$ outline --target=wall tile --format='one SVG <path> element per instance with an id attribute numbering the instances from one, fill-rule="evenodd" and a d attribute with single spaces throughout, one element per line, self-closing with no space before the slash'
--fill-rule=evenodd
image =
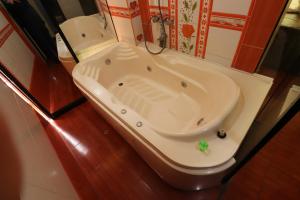
<path id="1" fill-rule="evenodd" d="M 133 29 L 136 42 L 141 42 L 143 38 L 143 32 L 142 21 L 140 16 L 137 16 L 133 18 L 132 17 L 131 21 Z"/>
<path id="2" fill-rule="evenodd" d="M 115 26 L 119 41 L 126 42 L 133 44 L 135 44 L 135 39 L 132 27 L 131 20 L 127 18 L 125 18 L 113 16 L 112 18 Z"/>
<path id="3" fill-rule="evenodd" d="M 178 50 L 182 52 L 188 54 L 193 55 L 196 53 L 194 53 L 196 48 L 197 34 L 199 19 L 200 2 L 196 0 L 192 0 L 190 1 L 178 1 Z"/>
<path id="4" fill-rule="evenodd" d="M 225 29 L 213 27 L 210 27 L 209 30 L 207 43 L 206 52 L 208 54 L 212 54 L 226 59 L 230 64 L 235 54 L 239 41 L 241 35 L 240 31 Z"/>
<path id="5" fill-rule="evenodd" d="M 139 8 L 141 12 L 140 12 L 142 20 L 143 20 L 143 23 L 145 23 L 149 17 L 150 16 L 150 12 L 149 5 L 147 0 L 138 0 L 138 2 Z"/>
<path id="6" fill-rule="evenodd" d="M 285 1 L 285 0 L 277 0 L 275 4 L 273 0 L 265 0 L 263 1 L 256 1 L 253 14 L 250 19 L 248 28 L 245 36 L 244 43 L 245 44 L 256 46 L 264 49 L 273 31 L 276 26 L 277 20 L 279 19 L 281 11 L 284 9 Z"/>
<path id="7" fill-rule="evenodd" d="M 230 0 L 214 0 L 213 3 L 213 12 L 218 12 L 236 14 L 247 15 L 249 9 L 251 4 L 251 0 L 240 0 L 236 1 Z"/>
<path id="8" fill-rule="evenodd" d="M 241 69 L 247 71 L 254 71 L 259 60 L 263 48 L 265 48 L 266 44 L 269 39 L 283 8 L 284 4 L 287 0 L 279 0 L 279 4 L 271 0 L 260 1 L 258 0 L 245 0 L 241 1 L 223 0 L 162 0 L 162 8 L 164 16 L 174 20 L 174 25 L 165 27 L 168 37 L 168 42 L 167 46 L 171 48 L 187 54 L 193 55 L 229 66 Z M 149 23 L 150 16 L 158 13 L 157 0 L 138 0 L 142 20 L 134 20 L 133 25 L 133 33 L 135 38 L 137 35 L 135 29 L 140 30 L 142 28 L 147 40 L 158 44 L 157 40 L 160 35 L 160 28 L 159 24 Z M 128 23 L 126 27 L 123 23 L 123 27 L 127 31 L 126 36 L 121 37 L 121 40 L 134 40 L 129 35 L 130 32 Z M 138 26 L 139 21 L 141 21 L 142 26 Z M 254 48 L 249 48 L 249 46 L 254 46 Z M 112 2 L 117 0 L 108 0 Z M 247 66 L 253 69 L 247 69 Z"/>
<path id="9" fill-rule="evenodd" d="M 246 23 L 246 28 L 243 32 L 243 35 L 239 43 L 240 48 L 237 49 L 236 53 L 235 58 L 232 65 L 235 68 L 250 72 L 254 72 L 259 62 L 264 49 L 265 49 L 274 29 L 275 29 L 282 12 L 287 1 L 288 0 L 280 0 L 275 3 L 271 0 L 267 0 L 263 1 L 254 0 L 250 8 L 250 12 L 248 20 Z M 249 65 L 245 65 L 247 60 Z M 248 54 L 245 52 L 249 50 Z M 242 56 L 246 56 L 245 58 Z M 249 59 L 251 56 L 251 60 Z"/>
<path id="10" fill-rule="evenodd" d="M 253 69 L 255 69 L 263 53 L 263 49 L 252 47 L 242 45 L 240 50 L 239 55 L 237 59 L 238 67 L 234 66 L 235 67 L 239 69 L 244 71 L 253 72 Z"/>
<path id="11" fill-rule="evenodd" d="M 150 42 L 151 42 L 155 41 L 153 40 L 152 27 L 149 23 L 149 25 L 143 24 L 143 31 L 144 39 L 145 39 Z"/>
<path id="12" fill-rule="evenodd" d="M 124 0 L 120 1 L 114 0 L 109 0 L 107 1 L 112 17 L 112 19 L 114 23 L 116 32 L 118 36 L 119 41 L 127 42 L 136 45 L 141 41 L 143 40 L 143 23 L 142 23 L 140 11 L 139 4 L 138 0 Z"/>

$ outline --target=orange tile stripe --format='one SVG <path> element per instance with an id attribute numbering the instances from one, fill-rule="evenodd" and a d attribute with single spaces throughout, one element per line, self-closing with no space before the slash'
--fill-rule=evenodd
<path id="1" fill-rule="evenodd" d="M 9 37 L 13 32 L 14 31 L 13 27 L 9 24 L 5 26 L 1 31 L 0 46 L 1 48 L 3 45 Z"/>
<path id="2" fill-rule="evenodd" d="M 8 22 L 0 31 L 0 37 L 10 25 Z"/>
<path id="3" fill-rule="evenodd" d="M 110 11 L 112 16 L 121 17 L 131 19 L 135 17 L 140 15 L 140 11 L 139 8 L 134 9 L 122 7 L 116 6 L 109 6 Z"/>
<path id="4" fill-rule="evenodd" d="M 171 19 L 175 21 L 174 22 L 175 25 L 170 26 L 170 48 L 178 50 L 178 0 L 170 0 L 169 3 L 170 14 L 169 14 Z"/>
<path id="5" fill-rule="evenodd" d="M 233 59 L 231 65 L 232 67 L 237 64 L 236 63 L 239 53 L 241 49 L 242 44 L 246 34 L 246 31 L 249 25 L 250 21 L 250 17 L 252 16 L 254 9 L 254 7 L 256 0 L 252 0 L 251 3 L 250 7 L 248 11 L 248 16 L 247 14 L 246 22 L 242 30 L 242 34 L 237 48 Z"/>
<path id="6" fill-rule="evenodd" d="M 144 39 L 145 39 L 150 42 L 153 42 L 153 38 L 152 25 L 149 21 L 150 17 L 149 1 L 147 0 L 138 0 L 139 6 L 140 6 L 141 16 L 142 23 L 144 35 Z"/>

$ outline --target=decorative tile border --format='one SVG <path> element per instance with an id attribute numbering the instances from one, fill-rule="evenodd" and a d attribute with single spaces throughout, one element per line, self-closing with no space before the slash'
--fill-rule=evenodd
<path id="1" fill-rule="evenodd" d="M 109 5 L 109 9 L 112 16 L 121 17 L 131 19 L 135 17 L 141 15 L 139 7 L 138 2 L 134 0 L 134 1 L 127 0 L 126 3 L 127 3 L 127 7 L 121 7 L 117 6 Z"/>
<path id="2" fill-rule="evenodd" d="M 247 16 L 243 15 L 230 14 L 224 13 L 212 12 L 210 21 L 209 25 L 211 26 L 228 29 L 242 31 L 244 26 L 246 22 Z"/>
<path id="3" fill-rule="evenodd" d="M 158 15 L 159 14 L 159 10 L 158 6 L 149 6 L 150 14 L 150 16 Z M 163 16 L 166 17 L 170 16 L 169 15 L 169 8 L 167 7 L 161 7 Z"/>
<path id="4" fill-rule="evenodd" d="M 185 0 L 183 1 L 179 1 L 178 10 L 178 50 L 184 53 L 192 55 L 194 52 L 196 47 L 197 35 L 198 18 L 200 10 L 200 2 L 197 0 Z"/>
<path id="5" fill-rule="evenodd" d="M 168 1 L 169 9 L 169 13 L 170 19 L 174 21 L 174 25 L 170 26 L 169 32 L 170 42 L 170 48 L 178 50 L 178 0 L 170 0 Z"/>
<path id="6" fill-rule="evenodd" d="M 139 9 L 134 9 L 121 7 L 113 6 L 109 6 L 110 11 L 112 16 L 121 17 L 131 19 L 139 15 L 140 15 L 140 13 Z"/>
<path id="7" fill-rule="evenodd" d="M 165 0 L 162 7 L 164 16 L 168 16 L 174 21 L 174 25 L 170 25 L 168 30 L 169 36 L 168 40 L 170 48 L 189 54 L 192 54 L 198 57 L 205 58 L 208 39 L 209 29 L 211 27 L 217 27 L 218 33 L 217 39 L 221 39 L 223 31 L 229 37 L 227 33 L 233 33 L 237 35 L 234 42 L 234 47 L 230 49 L 235 52 L 233 59 L 228 57 L 228 63 L 230 63 L 230 59 L 232 59 L 232 65 L 234 68 L 237 64 L 242 44 L 244 47 L 245 33 L 249 32 L 248 27 L 250 26 L 249 21 L 255 6 L 256 13 L 257 12 L 263 13 L 263 9 L 259 9 L 257 0 L 252 0 L 242 1 L 238 4 L 230 1 L 196 0 Z M 125 0 L 127 3 L 127 8 L 121 8 L 126 6 L 123 1 L 113 1 L 121 7 L 113 6 L 109 6 L 113 17 L 114 16 L 131 19 L 140 14 L 142 19 L 142 25 L 144 32 L 142 35 L 139 25 L 139 19 L 135 18 L 137 21 L 132 21 L 133 34 L 137 42 L 143 39 L 143 34 L 147 36 L 148 40 L 153 42 L 153 34 L 157 37 L 158 28 L 149 22 L 150 17 L 159 13 L 156 0 Z M 132 7 L 140 7 L 142 14 L 139 10 L 129 9 L 137 2 L 141 5 Z M 226 9 L 221 7 L 216 8 L 219 3 L 227 5 Z M 212 11 L 213 4 L 215 2 L 214 11 Z M 239 42 L 237 46 L 236 45 L 238 38 Z M 228 47 L 223 47 L 222 50 L 226 49 Z M 271 4 L 266 2 L 267 6 Z M 105 0 L 97 0 L 101 2 Z M 253 29 L 250 30 L 254 33 Z M 280 0 L 282 3 L 284 0 Z"/>
<path id="8" fill-rule="evenodd" d="M 121 36 L 122 35 L 126 35 L 127 40 L 131 42 L 131 38 L 132 40 L 137 45 L 143 38 L 142 30 L 141 15 L 138 0 L 124 0 L 124 2 L 112 2 L 118 4 L 116 5 L 108 4 L 109 11 L 112 17 L 114 23 L 117 28 L 120 22 L 121 24 L 122 29 L 120 29 L 116 28 L 117 34 L 117 35 Z M 128 25 L 131 26 L 131 32 L 128 28 L 128 30 L 124 30 L 124 27 L 128 27 Z"/>
<path id="9" fill-rule="evenodd" d="M 136 28 L 138 27 L 134 26 L 133 22 L 133 18 L 138 17 L 136 16 L 140 16 L 140 11 L 139 6 L 137 0 L 126 0 L 126 3 L 129 10 L 130 19 L 130 23 L 132 28 L 134 39 L 136 45 L 140 42 L 142 38 L 141 37 L 143 36 L 137 35 L 136 31 L 137 32 Z"/>
<path id="10" fill-rule="evenodd" d="M 198 31 L 196 45 L 195 56 L 199 56 L 203 58 L 205 58 L 206 45 L 207 41 L 208 34 L 209 28 L 209 23 L 211 15 L 213 0 L 201 0 L 200 10 L 199 15 L 198 27 Z"/>

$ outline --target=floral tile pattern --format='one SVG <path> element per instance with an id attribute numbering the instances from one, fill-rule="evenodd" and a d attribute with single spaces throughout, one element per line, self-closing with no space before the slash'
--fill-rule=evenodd
<path id="1" fill-rule="evenodd" d="M 178 19 L 179 26 L 178 24 L 178 29 L 179 35 L 178 33 L 179 50 L 184 53 L 189 54 L 193 54 L 194 48 L 195 50 L 197 24 L 198 20 L 199 10 L 199 1 L 197 0 L 182 0 L 184 1 L 179 1 L 179 11 L 178 15 L 179 21 Z"/>
<path id="2" fill-rule="evenodd" d="M 226 66 L 234 66 L 235 61 L 245 34 L 248 30 L 249 20 L 253 17 L 250 11 L 255 8 L 261 13 L 261 9 L 271 5 L 270 0 L 261 2 L 257 6 L 254 0 L 233 1 L 231 0 L 161 0 L 161 6 L 164 17 L 172 20 L 174 24 L 166 25 L 166 30 L 168 37 L 167 46 L 171 49 L 177 50 L 186 54 L 221 63 Z M 157 43 L 157 40 L 160 35 L 160 26 L 156 23 L 149 23 L 151 16 L 160 14 L 159 13 L 157 0 L 108 0 L 108 2 L 113 2 L 120 7 L 109 7 L 113 16 L 117 16 L 119 21 L 120 17 L 130 19 L 136 44 L 147 38 L 147 41 Z M 133 20 L 135 16 L 138 16 L 139 20 Z M 124 2 L 130 3 L 125 7 Z"/>

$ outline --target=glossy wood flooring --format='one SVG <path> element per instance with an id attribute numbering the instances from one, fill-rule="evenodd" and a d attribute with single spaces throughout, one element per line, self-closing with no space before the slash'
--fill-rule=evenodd
<path id="1" fill-rule="evenodd" d="M 219 193 L 221 188 L 217 187 L 197 192 L 186 192 L 177 190 L 164 183 L 156 174 L 118 134 L 91 106 L 88 101 L 60 117 L 51 124 L 41 118 L 41 121 L 51 141 L 54 146 L 63 165 L 75 187 L 82 199 L 199 199 L 217 199 Z M 271 142 L 233 178 L 224 196 L 225 199 L 279 199 L 297 199 L 300 195 L 300 141 L 299 137 L 300 123 L 300 113 L 296 118 Z"/>
<path id="2" fill-rule="evenodd" d="M 34 65 L 33 72 L 31 80 L 30 88 L 28 88 L 29 92 L 51 113 L 52 113 L 77 100 L 82 97 L 82 95 L 73 82 L 72 78 L 64 68 L 62 64 L 58 63 L 59 64 L 49 64 L 45 63 L 40 59 L 35 59 L 35 63 Z"/>
<path id="3" fill-rule="evenodd" d="M 243 199 L 263 199 L 278 200 L 276 199 L 285 200 L 300 200 L 300 112 L 263 148 L 263 149 L 233 177 L 225 194 L 224 199 L 228 200 Z"/>

